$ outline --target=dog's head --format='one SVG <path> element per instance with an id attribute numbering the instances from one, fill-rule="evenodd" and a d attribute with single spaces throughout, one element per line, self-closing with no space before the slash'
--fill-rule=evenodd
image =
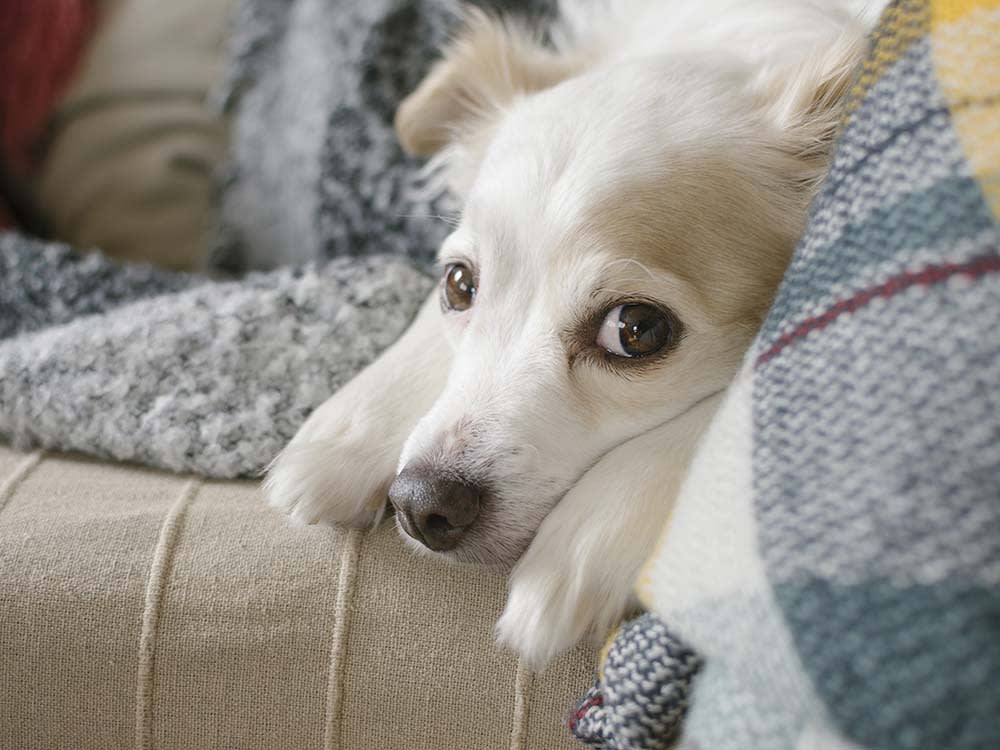
<path id="1" fill-rule="evenodd" d="M 397 114 L 397 129 L 409 150 L 435 157 L 464 203 L 460 224 L 440 249 L 442 330 L 456 352 L 445 390 L 405 443 L 391 495 L 401 529 L 422 545 L 461 561 L 510 564 L 519 557 L 548 511 L 591 465 L 610 449 L 683 413 L 727 385 L 772 298 L 804 219 L 836 120 L 835 108 L 858 51 L 839 44 L 805 70 L 762 75 L 759 67 L 695 55 L 660 55 L 616 62 L 587 51 L 585 44 L 553 50 L 520 28 L 478 16 Z"/>

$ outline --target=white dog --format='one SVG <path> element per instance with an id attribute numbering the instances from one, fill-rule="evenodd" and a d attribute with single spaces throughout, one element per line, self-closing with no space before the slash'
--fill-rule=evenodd
<path id="1" fill-rule="evenodd" d="M 315 412 L 269 471 L 269 501 L 300 521 L 368 525 L 380 519 L 388 494 L 401 533 L 413 548 L 456 561 L 512 566 L 508 604 L 497 626 L 498 638 L 537 665 L 590 633 L 603 636 L 627 608 L 634 577 L 658 538 L 697 440 L 766 312 L 803 224 L 840 118 L 844 96 L 862 57 L 875 11 L 844 0 L 626 0 L 565 3 L 544 44 L 539 31 L 474 13 L 443 59 L 398 110 L 396 128 L 406 149 L 430 155 L 464 206 L 460 223 L 440 249 L 443 281 L 408 332 L 385 354 Z"/>

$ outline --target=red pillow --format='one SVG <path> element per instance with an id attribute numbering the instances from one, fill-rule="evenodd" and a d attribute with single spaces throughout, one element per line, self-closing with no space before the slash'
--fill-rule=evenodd
<path id="1" fill-rule="evenodd" d="M 94 27 L 97 14 L 97 2 L 90 0 L 0 0 L 0 67 L 0 165 L 7 180 L 17 181 L 29 173 L 35 161 L 35 150 L 44 130 L 48 118 L 74 71 Z M 12 221 L 0 191 L 0 226 L 10 226 Z"/>

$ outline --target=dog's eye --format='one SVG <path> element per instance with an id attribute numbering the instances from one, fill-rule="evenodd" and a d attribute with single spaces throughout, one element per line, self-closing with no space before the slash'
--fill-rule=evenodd
<path id="1" fill-rule="evenodd" d="M 473 304 L 476 292 L 471 270 L 464 264 L 456 263 L 448 266 L 445 273 L 444 284 L 444 301 L 448 309 L 462 311 L 469 309 Z"/>
<path id="2" fill-rule="evenodd" d="M 670 340 L 673 332 L 671 322 L 666 314 L 652 305 L 638 303 L 619 305 L 608 312 L 601 325 L 598 333 L 597 344 L 613 355 L 631 358 L 648 356 L 662 349 Z"/>

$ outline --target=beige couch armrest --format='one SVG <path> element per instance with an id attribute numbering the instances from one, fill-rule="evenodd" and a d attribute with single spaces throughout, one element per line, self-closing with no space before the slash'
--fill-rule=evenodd
<path id="1" fill-rule="evenodd" d="M 589 683 L 597 656 L 582 647 L 535 676 L 520 667 L 513 656 L 494 647 L 490 631 L 505 598 L 502 576 L 420 559 L 406 550 L 389 524 L 370 532 L 291 527 L 261 502 L 255 482 L 206 482 L 140 468 L 67 457 L 23 455 L 0 446 L 0 748 L 23 748 L 224 748 L 292 750 L 315 748 L 402 750 L 556 749 L 574 747 L 563 721 Z"/>

